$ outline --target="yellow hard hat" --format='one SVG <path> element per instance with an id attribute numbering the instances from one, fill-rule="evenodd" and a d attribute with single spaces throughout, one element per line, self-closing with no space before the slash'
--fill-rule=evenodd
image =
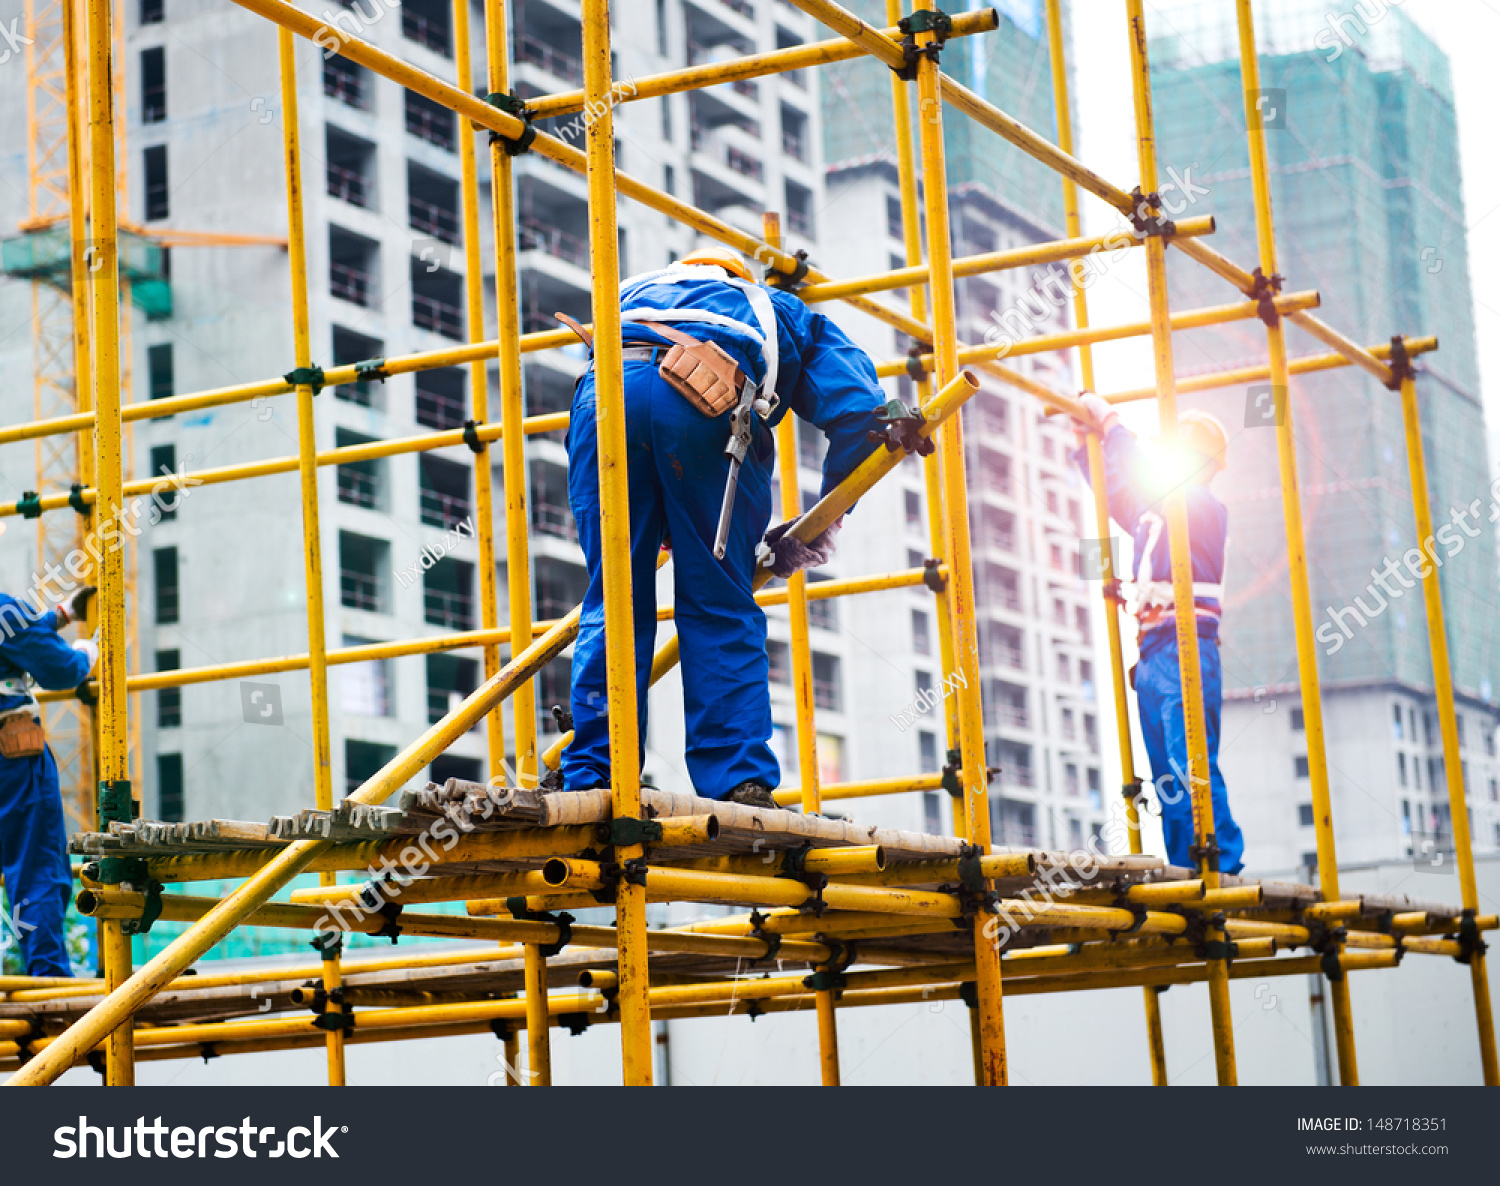
<path id="1" fill-rule="evenodd" d="M 1192 409 L 1180 413 L 1178 439 L 1180 444 L 1204 455 L 1213 461 L 1216 472 L 1225 469 L 1227 464 L 1227 432 L 1220 420 L 1206 411 Z"/>
<path id="2" fill-rule="evenodd" d="M 721 267 L 747 282 L 754 283 L 754 278 L 746 261 L 740 253 L 730 248 L 721 246 L 709 246 L 694 250 L 684 257 L 680 262 L 686 265 L 704 265 Z"/>

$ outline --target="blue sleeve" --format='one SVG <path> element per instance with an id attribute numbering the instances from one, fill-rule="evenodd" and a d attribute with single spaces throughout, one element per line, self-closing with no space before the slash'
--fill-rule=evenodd
<path id="1" fill-rule="evenodd" d="M 55 611 L 39 612 L 31 605 L 0 593 L 0 655 L 29 674 L 39 685 L 48 690 L 73 689 L 88 675 L 90 664 L 87 655 L 74 649 L 59 636 Z"/>
<path id="2" fill-rule="evenodd" d="M 781 357 L 778 390 L 791 410 L 823 431 L 829 439 L 820 498 L 832 490 L 878 447 L 866 434 L 880 427 L 874 413 L 887 402 L 871 358 L 825 315 L 809 310 L 799 299 L 790 296 L 775 301 L 782 327 L 793 348 Z"/>
<path id="3" fill-rule="evenodd" d="M 1142 514 L 1152 509 L 1155 500 L 1150 498 L 1149 465 L 1132 432 L 1117 423 L 1101 440 L 1107 499 L 1111 517 L 1128 533 L 1133 534 Z M 1073 451 L 1072 456 L 1086 481 L 1090 481 L 1087 450 L 1081 447 Z"/>

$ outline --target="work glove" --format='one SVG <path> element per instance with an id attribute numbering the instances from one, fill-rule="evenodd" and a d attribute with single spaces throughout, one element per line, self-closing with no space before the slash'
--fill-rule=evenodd
<path id="1" fill-rule="evenodd" d="M 95 638 L 82 638 L 74 641 L 71 645 L 74 650 L 86 655 L 89 660 L 89 670 L 92 671 L 98 661 L 100 650 L 99 645 Z"/>
<path id="2" fill-rule="evenodd" d="M 1118 421 L 1118 415 L 1113 406 L 1095 393 L 1085 393 L 1079 399 L 1090 416 L 1090 423 L 1074 419 L 1075 431 L 1097 431 L 1102 434 L 1108 432 Z"/>
<path id="3" fill-rule="evenodd" d="M 841 516 L 808 544 L 786 533 L 800 520 L 800 516 L 769 529 L 755 552 L 760 566 L 769 568 L 776 577 L 786 578 L 801 570 L 826 564 L 834 553 L 835 539 L 843 520 Z"/>
<path id="4" fill-rule="evenodd" d="M 88 601 L 97 591 L 96 586 L 86 585 L 76 590 L 69 598 L 56 607 L 57 625 L 62 628 L 73 622 L 81 621 L 86 618 Z"/>

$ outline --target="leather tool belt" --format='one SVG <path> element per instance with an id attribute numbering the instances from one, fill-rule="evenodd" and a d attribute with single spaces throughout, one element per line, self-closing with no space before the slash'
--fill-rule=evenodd
<path id="1" fill-rule="evenodd" d="M 672 343 L 658 367 L 658 372 L 665 381 L 684 396 L 698 411 L 715 419 L 736 405 L 748 380 L 735 360 L 717 344 L 698 340 L 666 324 L 655 322 L 639 322 Z"/>
<path id="2" fill-rule="evenodd" d="M 41 754 L 45 747 L 45 735 L 43 727 L 32 715 L 34 706 L 27 705 L 6 715 L 0 723 L 0 756 L 10 759 L 32 758 Z"/>

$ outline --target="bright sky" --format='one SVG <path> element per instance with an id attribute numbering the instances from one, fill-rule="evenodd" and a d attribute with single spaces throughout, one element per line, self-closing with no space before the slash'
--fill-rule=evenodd
<path id="1" fill-rule="evenodd" d="M 1496 154 L 1494 120 L 1500 113 L 1500 72 L 1495 69 L 1494 47 L 1500 44 L 1500 0 L 1407 0 L 1401 8 L 1449 54 L 1456 96 L 1480 369 L 1489 425 L 1492 472 L 1500 472 L 1500 271 L 1500 154 Z M 1120 98 L 1130 94 L 1126 29 L 1119 0 L 1074 0 L 1073 9 L 1080 156 L 1087 164 L 1126 189 L 1135 184 L 1136 174 L 1132 104 Z M 1090 290 L 1090 317 L 1099 324 L 1141 319 L 1148 315 L 1142 256 L 1131 253 Z M 1148 385 L 1153 379 L 1149 341 L 1142 339 L 1098 349 L 1099 387 L 1106 390 Z M 1085 199 L 1084 233 L 1099 234 L 1116 224 L 1116 215 L 1094 199 Z M 1353 11 L 1355 0 L 1328 0 L 1329 11 Z M 1136 414 L 1142 428 L 1151 429 L 1155 414 L 1146 408 Z M 1157 4 L 1146 3 L 1148 29 Z M 1364 10 L 1372 12 L 1380 0 L 1364 0 Z M 1232 0 L 1205 0 L 1230 10 Z"/>

